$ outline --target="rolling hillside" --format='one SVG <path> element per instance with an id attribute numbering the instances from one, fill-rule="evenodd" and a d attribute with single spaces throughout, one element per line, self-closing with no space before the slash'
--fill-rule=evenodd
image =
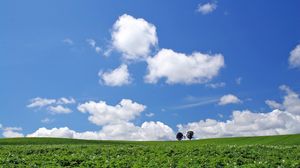
<path id="1" fill-rule="evenodd" d="M 285 135 L 267 136 L 245 137 L 221 138 L 206 139 L 187 141 L 189 140 L 177 142 L 179 141 L 121 141 L 99 140 L 82 140 L 78 139 L 56 138 L 4 138 L 0 139 L 0 145 L 18 145 L 51 144 L 159 144 L 157 143 L 164 144 L 169 143 L 173 144 L 182 143 L 202 145 L 208 144 L 225 145 L 252 145 L 256 144 L 267 145 L 300 145 L 300 134 L 295 134 L 291 135 Z"/>
<path id="2" fill-rule="evenodd" d="M 22 138 L 0 139 L 0 165 L 4 167 L 138 167 L 198 167 L 300 167 L 300 134 L 296 135 L 269 136 L 255 137 L 221 138 L 186 141 L 110 141 L 84 140 L 56 138 Z"/>

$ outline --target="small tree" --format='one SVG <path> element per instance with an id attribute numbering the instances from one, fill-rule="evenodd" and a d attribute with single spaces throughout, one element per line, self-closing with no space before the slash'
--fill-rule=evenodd
<path id="1" fill-rule="evenodd" d="M 178 132 L 176 136 L 177 140 L 181 141 L 183 138 L 183 133 L 179 132 Z"/>
<path id="2" fill-rule="evenodd" d="M 192 131 L 188 131 L 186 135 L 186 137 L 190 140 L 193 138 L 194 132 Z"/>

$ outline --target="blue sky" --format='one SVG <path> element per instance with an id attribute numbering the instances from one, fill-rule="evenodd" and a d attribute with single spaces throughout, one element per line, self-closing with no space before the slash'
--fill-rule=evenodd
<path id="1" fill-rule="evenodd" d="M 299 1 L 201 1 L 130 1 L 125 2 L 103 1 L 22 1 L 6 0 L 0 2 L 0 112 L 0 125 L 2 137 L 19 136 L 54 136 L 95 139 L 128 139 L 149 140 L 172 139 L 174 132 L 193 129 L 197 138 L 208 137 L 300 133 L 300 129 L 295 125 L 299 123 L 300 103 L 299 97 L 300 89 L 300 24 Z M 246 119 L 241 116 L 256 116 L 247 118 L 251 122 L 233 126 L 241 128 L 248 126 L 245 130 L 233 130 L 228 128 L 231 124 Z M 256 122 L 263 118 L 265 123 L 275 116 L 277 125 L 266 126 Z M 290 119 L 283 119 L 277 115 L 288 115 Z M 92 131 L 93 135 L 85 136 L 86 131 Z M 119 130 L 114 134 L 110 134 L 113 130 Z M 296 123 L 291 127 L 287 123 Z M 217 132 L 211 131 L 220 128 Z"/>

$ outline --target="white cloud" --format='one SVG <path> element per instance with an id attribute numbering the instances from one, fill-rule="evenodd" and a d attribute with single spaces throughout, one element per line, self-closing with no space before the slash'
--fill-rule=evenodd
<path id="1" fill-rule="evenodd" d="M 93 39 L 87 39 L 86 41 L 91 47 L 92 48 L 94 49 L 97 54 L 100 54 L 102 50 L 101 47 L 100 47 L 96 45 L 96 41 Z"/>
<path id="2" fill-rule="evenodd" d="M 300 44 L 298 44 L 290 53 L 289 60 L 289 64 L 291 68 L 300 68 Z"/>
<path id="3" fill-rule="evenodd" d="M 98 74 L 101 79 L 100 78 L 100 83 L 102 83 L 108 86 L 118 86 L 127 85 L 131 83 L 131 79 L 130 75 L 128 71 L 127 65 L 123 64 L 122 65 L 115 69 L 111 71 L 105 72 L 101 72 L 100 70 L 99 74 Z"/>
<path id="4" fill-rule="evenodd" d="M 276 102 L 277 101 L 270 100 L 266 100 L 265 103 L 272 109 L 282 109 L 283 108 L 281 104 Z"/>
<path id="5" fill-rule="evenodd" d="M 145 115 L 148 117 L 152 117 L 156 114 L 152 113 L 146 113 Z"/>
<path id="6" fill-rule="evenodd" d="M 41 120 L 42 123 L 47 124 L 51 123 L 55 120 L 49 118 L 45 118 Z"/>
<path id="7" fill-rule="evenodd" d="M 232 94 L 229 94 L 222 96 L 220 99 L 218 104 L 221 105 L 234 104 L 241 103 L 241 100 L 236 96 Z"/>
<path id="8" fill-rule="evenodd" d="M 89 113 L 90 115 L 88 119 L 93 123 L 97 125 L 101 125 L 112 124 L 116 123 L 127 122 L 134 119 L 135 117 L 139 116 L 141 112 L 145 110 L 146 106 L 132 101 L 133 100 L 127 99 L 122 99 L 118 104 L 114 106 L 108 105 L 103 101 L 96 102 L 92 101 L 87 102 L 83 104 L 78 105 L 77 109 L 81 112 L 85 113 Z"/>
<path id="9" fill-rule="evenodd" d="M 148 67 L 148 73 L 145 77 L 145 81 L 149 83 L 157 83 L 160 78 L 166 78 L 166 83 L 170 84 L 181 83 L 185 84 L 202 83 L 207 82 L 214 77 L 218 75 L 219 71 L 224 65 L 224 57 L 220 54 L 213 55 L 203 54 L 199 52 L 196 52 L 189 56 L 185 54 L 181 53 L 177 53 L 170 49 L 162 49 L 153 57 L 147 59 Z"/>
<path id="10" fill-rule="evenodd" d="M 30 100 L 31 103 L 28 105 L 27 106 L 28 108 L 41 107 L 42 107 L 56 103 L 56 100 L 54 99 L 50 99 L 37 97 Z"/>
<path id="11" fill-rule="evenodd" d="M 108 139 L 119 140 L 117 139 L 126 140 L 170 140 L 175 138 L 174 133 L 172 129 L 168 126 L 164 124 L 161 122 L 155 122 L 152 121 L 148 122 L 144 122 L 140 127 L 128 122 L 124 123 L 109 125 L 103 127 L 99 134 L 100 134 L 101 139 Z"/>
<path id="12" fill-rule="evenodd" d="M 8 131 L 4 131 L 2 135 L 4 136 L 2 137 L 9 138 L 23 137 L 25 136 L 21 133 L 15 131 L 9 130 Z"/>
<path id="13" fill-rule="evenodd" d="M 66 107 L 63 107 L 62 105 L 59 105 L 55 106 L 49 106 L 48 109 L 52 114 L 67 114 L 72 112 L 72 110 Z"/>
<path id="14" fill-rule="evenodd" d="M 206 3 L 204 4 L 198 4 L 198 6 L 197 11 L 204 15 L 208 14 L 214 11 L 214 9 L 215 11 L 217 7 L 216 3 Z"/>
<path id="15" fill-rule="evenodd" d="M 99 54 L 101 53 L 102 49 L 98 46 L 95 47 L 95 52 Z"/>
<path id="16" fill-rule="evenodd" d="M 226 83 L 225 82 L 222 82 L 218 83 L 211 83 L 204 85 L 207 87 L 215 89 L 218 88 L 225 87 L 226 85 Z"/>
<path id="17" fill-rule="evenodd" d="M 3 127 L 2 130 L 7 131 L 22 131 L 22 128 L 20 127 Z"/>
<path id="18" fill-rule="evenodd" d="M 92 48 L 96 47 L 96 41 L 93 39 L 87 39 L 86 41 Z"/>
<path id="19" fill-rule="evenodd" d="M 125 14 L 120 16 L 113 26 L 112 35 L 111 33 L 112 39 L 112 47 L 123 54 L 123 57 L 127 60 L 137 60 L 146 58 L 150 54 L 151 48 L 157 45 L 158 41 L 156 33 L 156 27 L 152 24 L 141 18 L 135 18 L 129 15 Z"/>
<path id="20" fill-rule="evenodd" d="M 3 127 L 0 123 L 0 129 L 4 132 L 2 133 L 3 137 L 8 138 L 22 137 L 25 136 L 21 133 L 18 132 L 23 130 L 22 129 L 21 127 Z"/>
<path id="21" fill-rule="evenodd" d="M 196 107 L 202 106 L 218 102 L 219 100 L 219 98 L 213 97 L 200 98 L 192 97 L 188 97 L 187 100 L 189 101 L 193 101 L 192 103 L 188 103 L 186 104 L 173 107 L 173 109 L 184 109 Z"/>
<path id="22" fill-rule="evenodd" d="M 66 38 L 63 40 L 63 44 L 64 43 L 68 45 L 73 45 L 74 43 L 70 38 Z"/>
<path id="23" fill-rule="evenodd" d="M 69 108 L 62 105 L 75 104 L 76 102 L 77 101 L 73 98 L 72 97 L 68 99 L 69 98 L 62 97 L 58 99 L 54 99 L 42 98 L 38 97 L 30 100 L 32 102 L 28 105 L 26 106 L 29 108 L 41 108 L 45 109 L 49 111 L 53 114 L 65 114 L 70 113 L 73 111 Z"/>
<path id="24" fill-rule="evenodd" d="M 240 111 L 234 111 L 230 120 L 224 121 L 219 121 L 211 119 L 201 120 L 198 122 L 194 122 L 183 125 L 182 124 L 178 125 L 179 131 L 193 130 L 197 138 L 225 137 L 232 136 L 249 136 L 268 135 L 287 134 L 300 133 L 300 102 L 299 95 L 286 86 L 281 86 L 280 88 L 285 91 L 287 95 L 284 98 L 282 111 L 277 109 L 270 112 L 264 113 L 255 113 L 248 110 Z"/>
<path id="25" fill-rule="evenodd" d="M 27 137 L 53 137 L 70 138 L 77 138 L 75 137 L 74 137 L 75 131 L 71 130 L 67 127 L 58 128 L 46 129 L 44 126 L 43 128 L 39 128 L 38 130 L 31 134 L 28 134 Z"/>
<path id="26" fill-rule="evenodd" d="M 282 85 L 281 87 L 280 85 L 280 89 L 286 92 L 287 94 L 288 95 L 284 96 L 284 100 L 282 105 L 284 106 L 285 110 L 289 112 L 290 113 L 298 115 L 300 115 L 300 102 L 299 95 L 293 91 L 287 86 L 286 85 Z"/>
<path id="27" fill-rule="evenodd" d="M 68 98 L 70 99 L 63 97 L 57 100 L 57 104 L 72 104 L 76 103 L 75 99 L 73 98 Z"/>
<path id="28" fill-rule="evenodd" d="M 140 126 L 136 126 L 132 123 L 127 122 L 123 122 L 114 124 L 106 125 L 99 131 L 95 131 L 77 132 L 68 128 L 69 127 L 55 128 L 50 129 L 44 128 L 40 128 L 33 133 L 26 136 L 31 137 L 61 137 L 65 138 L 88 139 L 111 140 L 169 140 L 174 139 L 175 136 L 173 130 L 168 126 L 159 121 L 157 122 L 149 121 L 151 122 L 145 122 Z"/>

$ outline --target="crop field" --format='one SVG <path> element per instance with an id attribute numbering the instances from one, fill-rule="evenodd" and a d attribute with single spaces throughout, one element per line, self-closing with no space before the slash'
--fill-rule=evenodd
<path id="1" fill-rule="evenodd" d="M 248 137 L 236 138 L 226 138 L 184 141 L 172 141 L 156 142 L 152 141 L 146 142 L 120 141 L 102 141 L 82 140 L 53 138 L 26 138 L 0 139 L 0 166 L 5 167 L 153 167 L 151 168 L 160 167 L 300 167 L 300 135 L 286 135 L 282 136 Z"/>

